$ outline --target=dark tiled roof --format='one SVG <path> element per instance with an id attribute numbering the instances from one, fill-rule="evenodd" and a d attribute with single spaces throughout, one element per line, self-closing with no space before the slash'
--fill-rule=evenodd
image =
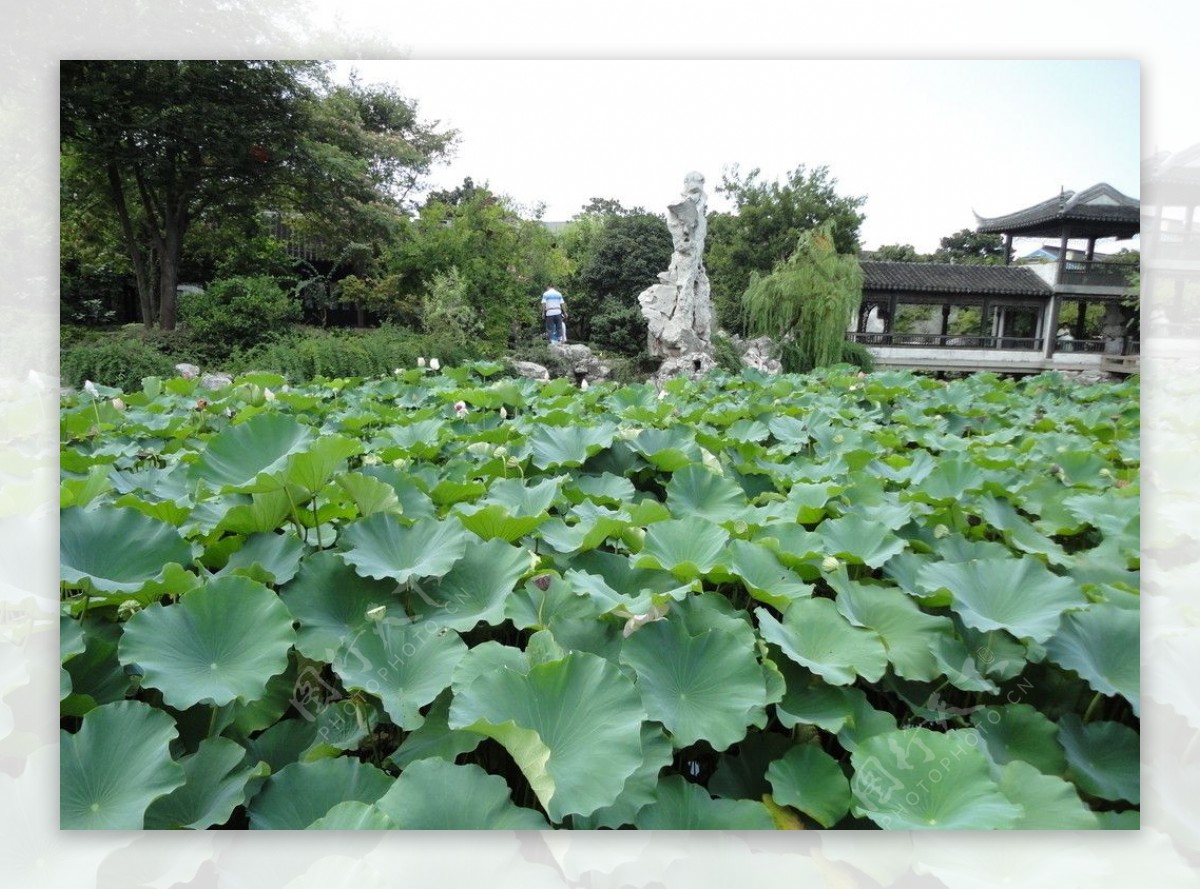
<path id="1" fill-rule="evenodd" d="M 999 217 L 986 218 L 977 216 L 977 231 L 984 233 L 1051 233 L 1065 225 L 1086 226 L 1090 228 L 1107 225 L 1115 227 L 1113 235 L 1130 231 L 1137 233 L 1140 222 L 1140 202 L 1121 193 L 1107 183 L 1100 183 L 1078 193 L 1068 191 L 1033 206 Z"/>
<path id="2" fill-rule="evenodd" d="M 864 290 L 970 294 L 983 294 L 1033 296 L 1050 296 L 1054 290 L 1029 267 L 864 261 L 860 261 L 864 276 Z"/>

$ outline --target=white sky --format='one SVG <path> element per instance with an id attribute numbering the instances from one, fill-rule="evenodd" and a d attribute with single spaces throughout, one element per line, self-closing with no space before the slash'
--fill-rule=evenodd
<path id="1" fill-rule="evenodd" d="M 724 167 L 737 163 L 744 172 L 758 166 L 766 179 L 781 178 L 797 166 L 827 166 L 840 195 L 866 195 L 863 246 L 908 242 L 924 252 L 935 250 L 941 237 L 975 225 L 974 214 L 997 216 L 1046 200 L 1064 188 L 1078 191 L 1103 180 L 1132 197 L 1140 197 L 1140 65 L 1134 61 L 781 61 L 763 60 L 483 61 L 406 59 L 339 63 L 341 74 L 355 68 L 365 83 L 389 83 L 419 103 L 420 115 L 461 132 L 457 158 L 433 172 L 433 187 L 455 186 L 468 176 L 529 208 L 544 201 L 548 220 L 568 220 L 594 195 L 659 212 L 678 194 L 684 174 L 695 168 L 706 176 L 711 209 L 728 208 L 714 192 Z M 1101 251 L 1127 245 L 1104 242 Z"/>

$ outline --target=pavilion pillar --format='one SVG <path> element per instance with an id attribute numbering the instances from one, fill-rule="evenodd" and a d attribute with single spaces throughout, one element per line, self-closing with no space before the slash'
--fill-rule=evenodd
<path id="1" fill-rule="evenodd" d="M 1043 332 L 1044 330 L 1043 354 L 1044 358 L 1049 359 L 1053 356 L 1055 350 L 1057 329 L 1059 324 L 1061 301 L 1060 294 L 1054 293 L 1051 297 L 1045 315 Z"/>
<path id="2" fill-rule="evenodd" d="M 1066 260 L 1069 240 L 1065 232 L 1060 239 L 1060 247 L 1057 265 L 1056 284 L 1062 285 L 1065 271 Z"/>
<path id="3" fill-rule="evenodd" d="M 1006 233 L 1004 237 L 1004 265 L 1010 265 L 1012 257 L 1012 245 L 1013 237 L 1010 233 Z"/>

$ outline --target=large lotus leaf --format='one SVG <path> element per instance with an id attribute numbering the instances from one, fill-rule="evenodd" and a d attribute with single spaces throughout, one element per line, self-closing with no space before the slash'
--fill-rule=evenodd
<path id="1" fill-rule="evenodd" d="M 519 629 L 551 629 L 560 621 L 575 619 L 592 618 L 600 614 L 600 607 L 588 596 L 576 591 L 571 584 L 556 575 L 546 574 L 529 579 L 521 588 L 509 595 L 504 605 L 504 615 Z"/>
<path id="2" fill-rule="evenodd" d="M 1124 724 L 1108 721 L 1101 721 L 1085 724 L 1074 714 L 1066 714 L 1059 721 L 1059 739 L 1066 753 L 1069 767 L 1068 777 L 1085 793 L 1107 800 L 1140 803 L 1140 740 L 1137 732 Z"/>
<path id="3" fill-rule="evenodd" d="M 578 475 L 568 483 L 565 493 L 572 502 L 580 501 L 579 495 L 596 503 L 615 507 L 619 507 L 634 500 L 636 491 L 630 479 L 606 472 L 599 475 Z"/>
<path id="4" fill-rule="evenodd" d="M 633 614 L 644 614 L 654 605 L 670 599 L 680 599 L 691 589 L 690 585 L 681 586 L 674 576 L 665 571 L 635 567 L 629 556 L 603 551 L 590 551 L 571 560 L 572 567 L 564 575 L 564 580 L 574 588 L 588 595 L 603 613 L 620 608 Z"/>
<path id="5" fill-rule="evenodd" d="M 1055 575 L 1032 556 L 1019 559 L 991 558 L 956 564 L 932 563 L 921 568 L 918 582 L 930 591 L 948 590 L 952 598 L 952 607 L 967 625 L 982 631 L 1005 629 L 1018 637 L 1043 642 L 1053 635 L 1064 611 L 1086 605 L 1086 597 L 1071 579 Z"/>
<path id="6" fill-rule="evenodd" d="M 231 504 L 216 525 L 216 530 L 248 535 L 276 531 L 292 512 L 293 506 L 288 491 L 281 489 L 256 493 L 250 496 L 248 501 L 242 500 L 237 496 L 210 499 L 225 505 Z"/>
<path id="7" fill-rule="evenodd" d="M 406 767 L 392 786 L 375 804 L 401 829 L 432 830 L 463 830 L 496 829 L 540 830 L 549 828 L 544 817 L 534 810 L 516 806 L 511 800 L 509 788 L 503 778 L 489 774 L 475 764 L 459 765 L 436 758 L 415 761 Z"/>
<path id="8" fill-rule="evenodd" d="M 333 660 L 334 670 L 348 689 L 360 689 L 378 697 L 393 723 L 405 730 L 417 729 L 424 719 L 420 711 L 450 685 L 452 672 L 468 648 L 459 635 L 434 621 L 413 621 L 398 619 L 386 619 L 372 622 L 360 630 L 339 649 Z"/>
<path id="9" fill-rule="evenodd" d="M 897 588 L 864 585 L 849 580 L 843 568 L 830 577 L 830 582 L 837 593 L 836 608 L 853 624 L 876 632 L 882 640 L 890 663 L 898 676 L 914 680 L 932 680 L 943 674 L 944 666 L 937 656 L 937 648 L 941 638 L 954 634 L 954 625 L 948 618 L 927 614 L 919 609 L 912 599 Z"/>
<path id="10" fill-rule="evenodd" d="M 1064 566 L 1071 561 L 1060 545 L 1037 530 L 1033 524 L 1020 515 L 1010 502 L 1000 500 L 989 495 L 982 498 L 979 505 L 979 514 L 989 525 L 1004 532 L 1007 540 L 1014 548 L 1028 553 L 1045 555 L 1051 563 Z"/>
<path id="11" fill-rule="evenodd" d="M 635 561 L 635 566 L 668 570 L 682 580 L 689 581 L 712 571 L 729 558 L 726 549 L 730 535 L 722 528 L 707 520 L 697 517 L 687 517 L 653 524 L 646 532 L 645 545 Z"/>
<path id="12" fill-rule="evenodd" d="M 180 761 L 186 778 L 185 784 L 153 802 L 145 814 L 145 829 L 172 829 L 183 828 L 202 829 L 219 826 L 228 820 L 236 807 L 245 803 L 248 784 L 253 777 L 266 777 L 269 767 L 246 762 L 246 750 L 229 738 L 213 737 L 201 741 L 197 752 Z"/>
<path id="13" fill-rule="evenodd" d="M 371 620 L 367 613 L 383 607 L 382 619 L 405 619 L 407 614 L 402 603 L 394 594 L 396 586 L 393 580 L 375 580 L 361 577 L 335 553 L 327 551 L 312 554 L 303 560 L 299 573 L 281 592 L 282 600 L 300 626 L 296 638 L 296 649 L 307 657 L 328 663 L 345 640 L 362 630 Z"/>
<path id="14" fill-rule="evenodd" d="M 1013 827 L 1024 830 L 1048 830 L 1099 829 L 1100 825 L 1095 813 L 1086 806 L 1070 783 L 1056 776 L 1046 775 L 1030 764 L 1020 761 L 1012 761 L 999 770 L 999 787 L 1008 799 L 1022 808 L 1024 814 Z"/>
<path id="15" fill-rule="evenodd" d="M 347 549 L 341 555 L 360 575 L 377 579 L 392 578 L 400 585 L 417 578 L 443 576 L 464 554 L 473 537 L 455 517 L 444 520 L 422 519 L 407 527 L 393 514 L 377 513 L 345 527 L 341 543 Z"/>
<path id="16" fill-rule="evenodd" d="M 557 466 L 581 466 L 591 455 L 610 446 L 616 433 L 616 427 L 614 423 L 607 422 L 594 426 L 578 424 L 559 426 L 537 425 L 530 437 L 534 465 L 542 470 Z"/>
<path id="17" fill-rule="evenodd" d="M 347 472 L 338 475 L 335 480 L 337 485 L 350 496 L 360 516 L 365 518 L 375 513 L 386 512 L 404 512 L 395 489 L 384 481 L 361 472 Z"/>
<path id="18" fill-rule="evenodd" d="M 183 595 L 177 604 L 166 606 L 155 604 L 134 615 L 126 624 L 119 648 L 119 658 L 124 665 L 138 665 L 144 673 L 143 684 L 161 690 L 165 703 L 182 710 L 202 702 L 224 705 L 238 698 L 252 701 L 262 696 L 271 677 L 287 669 L 289 651 L 295 639 L 291 615 L 278 596 L 263 585 L 243 577 L 229 575 Z"/>
<path id="19" fill-rule="evenodd" d="M 833 686 L 804 668 L 782 657 L 778 666 L 786 681 L 786 692 L 776 707 L 776 713 L 783 727 L 792 728 L 798 724 L 813 725 L 837 735 L 839 743 L 848 751 L 854 751 L 863 740 L 878 734 L 893 731 L 897 728 L 896 719 L 888 712 L 875 709 L 869 702 L 864 691 L 852 686 Z"/>
<path id="20" fill-rule="evenodd" d="M 98 506 L 91 509 L 75 507 L 62 511 L 60 521 L 60 559 L 62 580 L 69 584 L 82 584 L 96 592 L 134 593 L 152 581 L 162 577 L 168 564 L 187 565 L 192 562 L 192 550 L 174 527 L 147 517 L 135 509 Z"/>
<path id="21" fill-rule="evenodd" d="M 921 728 L 911 728 L 876 735 L 863 741 L 850 757 L 855 772 L 851 778 L 852 812 L 857 816 L 865 816 L 884 829 L 1012 829 L 1023 814 L 1021 808 L 1008 800 L 991 776 L 987 757 L 960 737 Z"/>
<path id="22" fill-rule="evenodd" d="M 823 597 L 795 601 L 785 614 L 783 625 L 765 608 L 756 608 L 755 612 L 763 638 L 780 647 L 787 657 L 821 676 L 834 685 L 850 685 L 860 676 L 871 682 L 879 681 L 887 667 L 887 652 L 881 639 L 876 633 L 853 625 L 840 614 L 832 601 Z"/>
<path id="23" fill-rule="evenodd" d="M 548 519 L 547 515 L 529 516 L 515 516 L 510 513 L 508 508 L 499 504 L 481 504 L 472 505 L 459 505 L 455 512 L 465 528 L 484 540 L 498 539 L 503 542 L 511 542 L 530 534 Z"/>
<path id="24" fill-rule="evenodd" d="M 702 456 L 693 432 L 682 425 L 676 425 L 666 429 L 644 429 L 631 442 L 632 447 L 654 466 L 666 472 L 673 472 L 692 463 L 700 461 Z"/>
<path id="25" fill-rule="evenodd" d="M 707 783 L 707 789 L 713 796 L 729 799 L 761 799 L 772 791 L 766 777 L 766 772 L 769 765 L 783 756 L 795 743 L 791 733 L 784 735 L 777 732 L 751 731 L 740 744 L 719 756 L 717 765 Z"/>
<path id="26" fill-rule="evenodd" d="M 168 714 L 139 701 L 130 700 L 103 705 L 86 714 L 76 734 L 60 733 L 60 829 L 110 829 L 141 830 L 148 806 L 185 782 L 184 769 L 170 758 L 169 743 L 178 735 L 174 723 Z"/>
<path id="27" fill-rule="evenodd" d="M 358 441 L 342 436 L 324 434 L 305 449 L 290 456 L 283 478 L 286 483 L 298 487 L 304 500 L 316 495 L 330 481 L 346 459 L 361 452 L 363 447 Z"/>
<path id="28" fill-rule="evenodd" d="M 393 779 L 375 767 L 350 758 L 336 758 L 289 764 L 271 776 L 260 791 L 247 806 L 251 830 L 294 830 L 306 828 L 329 813 L 333 807 L 345 801 L 359 801 L 373 805 L 390 789 Z"/>
<path id="29" fill-rule="evenodd" d="M 99 704 L 121 701 L 126 697 L 132 679 L 116 658 L 120 631 L 117 625 L 92 620 L 83 629 L 84 651 L 70 656 L 65 662 L 63 670 L 70 683 L 70 694 L 62 701 L 61 710 L 64 715 L 81 716 Z M 65 680 L 60 672 L 60 692 Z M 78 626 L 80 621 L 67 618 Z"/>
<path id="30" fill-rule="evenodd" d="M 782 612 L 795 600 L 811 596 L 813 588 L 780 562 L 774 553 L 764 545 L 738 540 L 729 543 L 730 567 L 750 595 L 756 600 L 774 607 Z"/>
<path id="31" fill-rule="evenodd" d="M 789 521 L 807 524 L 817 523 L 825 517 L 831 500 L 845 490 L 845 486 L 831 482 L 813 483 L 797 482 L 791 486 L 784 503 L 786 508 L 780 517 Z"/>
<path id="32" fill-rule="evenodd" d="M 614 664 L 588 653 L 572 653 L 562 660 L 536 665 L 526 675 L 510 669 L 477 675 L 465 688 L 456 687 L 448 724 L 453 728 L 468 729 L 491 737 L 505 747 L 521 769 L 553 822 L 560 822 L 568 814 L 586 815 L 614 803 L 628 779 L 643 763 L 639 726 L 647 718 L 636 688 Z"/>
<path id="33" fill-rule="evenodd" d="M 467 549 L 465 555 L 441 579 L 422 584 L 420 594 L 411 599 L 412 612 L 420 620 L 430 621 L 454 630 L 467 632 L 481 622 L 494 626 L 504 622 L 506 602 L 523 574 L 530 568 L 530 555 L 527 550 L 507 544 L 500 540 L 489 540 Z"/>
<path id="34" fill-rule="evenodd" d="M 767 704 L 764 679 L 753 648 L 734 636 L 718 629 L 691 636 L 679 619 L 650 622 L 625 640 L 620 658 L 636 670 L 638 687 L 650 718 L 661 722 L 670 733 L 675 747 L 684 748 L 700 740 L 706 740 L 714 750 L 722 751 L 742 739 L 756 716 Z"/>
<path id="35" fill-rule="evenodd" d="M 686 781 L 682 776 L 670 776 L 659 782 L 655 801 L 641 809 L 634 820 L 635 827 L 642 830 L 773 830 L 776 826 L 768 809 L 760 801 L 713 799 L 702 786 Z"/>
<path id="36" fill-rule="evenodd" d="M 290 455 L 308 446 L 315 436 L 315 430 L 286 415 L 275 413 L 259 414 L 240 424 L 228 427 L 210 439 L 192 470 L 193 475 L 218 489 L 238 489 L 252 485 L 260 474 L 274 474 L 283 469 Z"/>
<path id="37" fill-rule="evenodd" d="M 721 523 L 741 517 L 747 506 L 747 499 L 744 491 L 737 483 L 698 464 L 692 464 L 675 471 L 666 487 L 667 505 L 675 517 L 697 516 L 715 523 Z"/>
<path id="38" fill-rule="evenodd" d="M 307 826 L 307 830 L 336 830 L 340 831 L 353 830 L 394 830 L 398 828 L 394 821 L 373 804 L 352 800 L 339 803 L 332 807 L 326 815 Z"/>
<path id="39" fill-rule="evenodd" d="M 513 516 L 538 516 L 546 513 L 558 498 L 563 477 L 550 477 L 532 485 L 521 479 L 505 479 L 492 482 L 489 488 L 485 503 L 499 505 L 506 508 Z"/>
<path id="40" fill-rule="evenodd" d="M 657 723 L 644 723 L 641 728 L 642 764 L 627 780 L 618 798 L 612 805 L 598 809 L 588 816 L 572 816 L 572 827 L 577 830 L 589 830 L 601 828 L 615 829 L 632 824 L 639 810 L 655 800 L 661 771 L 672 762 L 674 750 L 670 741 Z"/>
<path id="41" fill-rule="evenodd" d="M 240 548 L 233 553 L 219 574 L 239 574 L 272 584 L 284 584 L 293 579 L 299 570 L 304 551 L 304 544 L 293 535 L 268 533 L 260 533 L 249 536 Z"/>
<path id="42" fill-rule="evenodd" d="M 414 761 L 437 757 L 453 762 L 457 756 L 474 750 L 485 737 L 479 734 L 465 730 L 451 729 L 448 725 L 449 708 L 452 696 L 450 690 L 445 690 L 430 707 L 421 726 L 415 730 L 408 733 L 398 749 L 387 759 L 401 769 Z"/>
<path id="43" fill-rule="evenodd" d="M 966 492 L 977 491 L 983 486 L 985 479 L 984 473 L 969 457 L 956 455 L 942 458 L 934 469 L 917 485 L 910 487 L 910 497 L 931 502 L 955 502 L 961 500 Z"/>
<path id="44" fill-rule="evenodd" d="M 817 531 L 824 542 L 826 555 L 840 556 L 853 563 L 864 563 L 873 568 L 878 568 L 905 549 L 907 545 L 904 539 L 897 536 L 885 523 L 866 519 L 853 513 L 836 519 L 827 519 L 818 526 Z"/>
<path id="45" fill-rule="evenodd" d="M 830 828 L 848 813 L 851 797 L 849 781 L 837 762 L 816 745 L 797 745 L 790 750 L 782 758 L 771 763 L 766 772 L 766 778 L 771 786 L 774 800 L 781 805 L 790 806 L 811 817 L 824 827 Z"/>
<path id="46" fill-rule="evenodd" d="M 756 536 L 756 543 L 760 543 L 773 551 L 781 563 L 792 568 L 802 568 L 810 564 L 814 559 L 819 562 L 825 554 L 826 541 L 818 534 L 792 522 L 765 525 Z"/>
<path id="47" fill-rule="evenodd" d="M 1140 618 L 1138 612 L 1107 605 L 1094 605 L 1088 609 L 1066 614 L 1057 632 L 1046 643 L 1047 659 L 1078 674 L 1094 689 L 1106 695 L 1120 695 L 1129 701 L 1135 714 L 1140 714 Z"/>

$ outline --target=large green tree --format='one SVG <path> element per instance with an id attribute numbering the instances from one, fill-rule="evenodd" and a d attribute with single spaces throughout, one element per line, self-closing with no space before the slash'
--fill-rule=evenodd
<path id="1" fill-rule="evenodd" d="M 309 237 L 343 242 L 383 236 L 421 175 L 445 152 L 454 136 L 418 121 L 414 105 L 388 88 L 367 88 L 353 80 L 346 86 L 330 87 L 327 66 L 316 62 L 155 60 L 151 61 L 68 61 L 61 68 L 61 132 L 64 150 L 79 160 L 82 180 L 105 197 L 118 224 L 136 283 L 143 323 L 169 330 L 176 324 L 176 287 L 189 233 L 197 223 L 216 229 L 238 222 L 252 235 L 265 207 L 283 211 L 292 227 Z"/>
<path id="2" fill-rule="evenodd" d="M 931 262 L 983 265 L 995 265 L 1004 263 L 1004 245 L 1002 235 L 982 233 L 965 228 L 941 239 L 939 247 L 931 257 Z"/>
<path id="3" fill-rule="evenodd" d="M 752 274 L 743 302 L 748 332 L 753 335 L 767 334 L 780 344 L 782 360 L 786 371 L 803 372 L 842 361 L 845 333 L 861 302 L 862 270 L 854 254 L 838 252 L 833 221 L 828 221 L 800 236 L 795 250 L 767 276 Z"/>
<path id="4" fill-rule="evenodd" d="M 837 253 L 849 254 L 858 251 L 860 227 L 865 217 L 860 211 L 867 197 L 838 194 L 837 181 L 824 165 L 810 170 L 801 164 L 780 180 L 765 181 L 757 167 L 744 176 L 736 165 L 724 172 L 718 191 L 733 201 L 733 212 L 709 214 L 705 262 L 711 283 L 714 308 L 720 325 L 731 332 L 744 333 L 740 302 L 753 273 L 768 274 L 795 250 L 800 235 L 825 223 L 831 223 L 831 235 Z"/>

